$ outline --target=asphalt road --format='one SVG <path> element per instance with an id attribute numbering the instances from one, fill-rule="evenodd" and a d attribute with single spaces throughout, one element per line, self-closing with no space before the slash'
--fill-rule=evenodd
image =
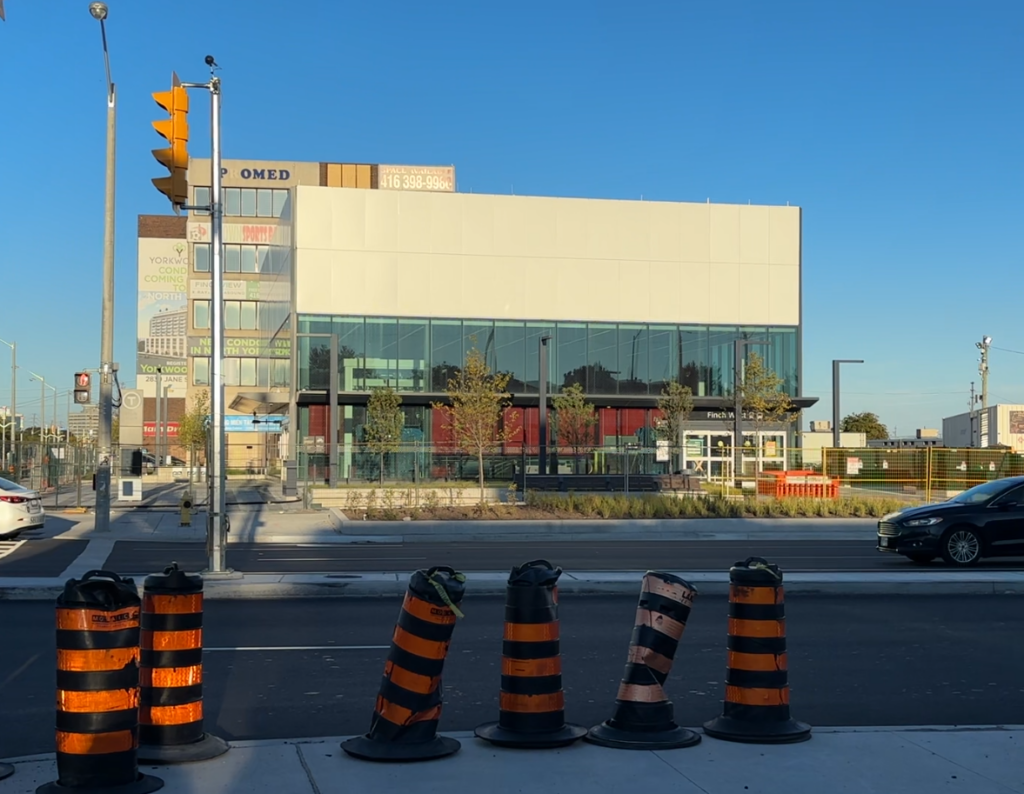
<path id="1" fill-rule="evenodd" d="M 1021 598 L 1012 596 L 929 597 L 834 597 L 790 595 L 787 606 L 793 715 L 814 725 L 1020 724 L 1024 708 L 1024 686 L 1019 667 Z M 229 739 L 301 737 L 361 733 L 367 729 L 400 601 L 396 599 L 327 599 L 303 601 L 215 601 L 206 603 L 205 677 L 207 728 Z M 0 623 L 4 628 L 0 669 L 0 757 L 53 751 L 54 649 L 53 605 L 33 602 L 0 602 Z M 568 720 L 590 726 L 609 717 L 632 629 L 636 604 L 634 597 L 564 597 L 561 605 L 562 649 Z M 496 717 L 503 613 L 502 599 L 469 597 L 463 605 L 467 617 L 457 625 L 445 670 L 442 730 L 466 730 Z M 726 599 L 698 596 L 668 684 L 680 724 L 695 726 L 719 713 L 725 663 Z"/>
<path id="2" fill-rule="evenodd" d="M 436 564 L 446 564 L 466 572 L 506 570 L 529 559 L 543 557 L 568 570 L 591 571 L 644 571 L 652 568 L 692 571 L 726 571 L 736 561 L 755 554 L 769 559 L 788 571 L 919 571 L 923 568 L 900 556 L 877 551 L 873 540 L 857 541 L 665 541 L 633 542 L 611 541 L 593 542 L 585 541 L 530 543 L 455 543 L 336 545 L 231 544 L 227 552 L 230 566 L 251 573 L 391 571 L 410 571 Z M 128 574 L 144 574 L 165 566 L 171 558 L 191 570 L 200 570 L 206 565 L 205 544 L 195 544 L 122 541 L 115 544 L 106 567 Z M 982 561 L 979 568 L 1008 570 L 1021 568 L 1021 559 Z M 943 568 L 941 561 L 928 567 Z"/>

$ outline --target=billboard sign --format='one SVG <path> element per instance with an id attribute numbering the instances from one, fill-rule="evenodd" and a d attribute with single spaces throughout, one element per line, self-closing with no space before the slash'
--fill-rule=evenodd
<path id="1" fill-rule="evenodd" d="M 138 253 L 137 384 L 148 397 L 156 397 L 156 369 L 162 370 L 169 397 L 182 398 L 186 396 L 187 367 L 186 351 L 188 323 L 188 308 L 187 287 L 189 268 L 189 247 L 184 239 L 140 238 Z"/>

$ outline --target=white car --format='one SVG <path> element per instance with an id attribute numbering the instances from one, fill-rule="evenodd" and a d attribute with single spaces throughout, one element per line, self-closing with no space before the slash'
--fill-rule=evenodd
<path id="1" fill-rule="evenodd" d="M 44 526 L 45 515 L 38 492 L 32 490 L 0 477 L 0 539 L 13 538 L 23 531 L 32 528 Z"/>

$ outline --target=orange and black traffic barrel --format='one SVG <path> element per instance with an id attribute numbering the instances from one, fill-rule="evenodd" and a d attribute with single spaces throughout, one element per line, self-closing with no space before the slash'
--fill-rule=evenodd
<path id="1" fill-rule="evenodd" d="M 464 593 L 465 576 L 449 567 L 438 566 L 412 573 L 395 629 L 369 731 L 366 735 L 347 740 L 340 745 L 347 754 L 365 760 L 388 762 L 425 760 L 449 756 L 462 747 L 457 740 L 436 734 L 442 706 L 441 676 L 456 621 L 462 614 L 459 609 Z"/>
<path id="2" fill-rule="evenodd" d="M 151 763 L 173 763 L 206 760 L 224 754 L 229 748 L 225 740 L 204 732 L 203 699 L 203 580 L 201 576 L 184 572 L 174 563 L 162 572 L 145 578 L 141 624 L 139 759 Z"/>
<path id="3" fill-rule="evenodd" d="M 704 724 L 704 732 L 715 738 L 746 743 L 789 743 L 807 740 L 811 734 L 810 726 L 791 719 L 783 577 L 779 568 L 760 558 L 752 557 L 730 568 L 728 658 L 723 714 L 719 717 Z"/>
<path id="4" fill-rule="evenodd" d="M 661 572 L 648 572 L 644 577 L 626 665 L 616 698 L 614 716 L 591 730 L 585 738 L 592 743 L 613 748 L 655 750 L 687 747 L 699 744 L 701 735 L 677 725 L 674 720 L 674 709 L 663 688 L 671 669 L 679 641 L 685 629 L 697 591 L 691 584 L 672 574 Z"/>
<path id="5" fill-rule="evenodd" d="M 69 579 L 56 604 L 57 673 L 56 678 L 56 753 L 58 780 L 38 788 L 36 794 L 54 794 L 71 790 L 128 794 L 147 794 L 163 787 L 162 779 L 138 773 L 138 751 L 140 601 L 134 581 L 106 571 L 89 571 L 80 580 Z"/>
<path id="6" fill-rule="evenodd" d="M 557 583 L 562 571 L 543 559 L 512 568 L 507 584 L 498 721 L 476 727 L 475 735 L 498 746 L 525 748 L 548 748 L 567 746 L 587 734 L 586 728 L 565 723 L 561 665 Z"/>

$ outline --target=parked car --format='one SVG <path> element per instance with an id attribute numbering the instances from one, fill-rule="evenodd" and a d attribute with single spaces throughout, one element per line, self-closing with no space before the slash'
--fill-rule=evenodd
<path id="1" fill-rule="evenodd" d="M 940 556 L 949 564 L 960 567 L 970 566 L 987 557 L 1024 556 L 1024 477 L 1010 477 L 981 484 L 963 492 L 949 501 L 911 508 L 885 516 L 877 524 L 878 551 L 898 553 L 917 563 L 928 563 Z"/>
<path id="2" fill-rule="evenodd" d="M 0 477 L 0 539 L 9 539 L 17 537 L 22 531 L 43 525 L 46 516 L 38 492 L 24 487 L 12 481 Z"/>

